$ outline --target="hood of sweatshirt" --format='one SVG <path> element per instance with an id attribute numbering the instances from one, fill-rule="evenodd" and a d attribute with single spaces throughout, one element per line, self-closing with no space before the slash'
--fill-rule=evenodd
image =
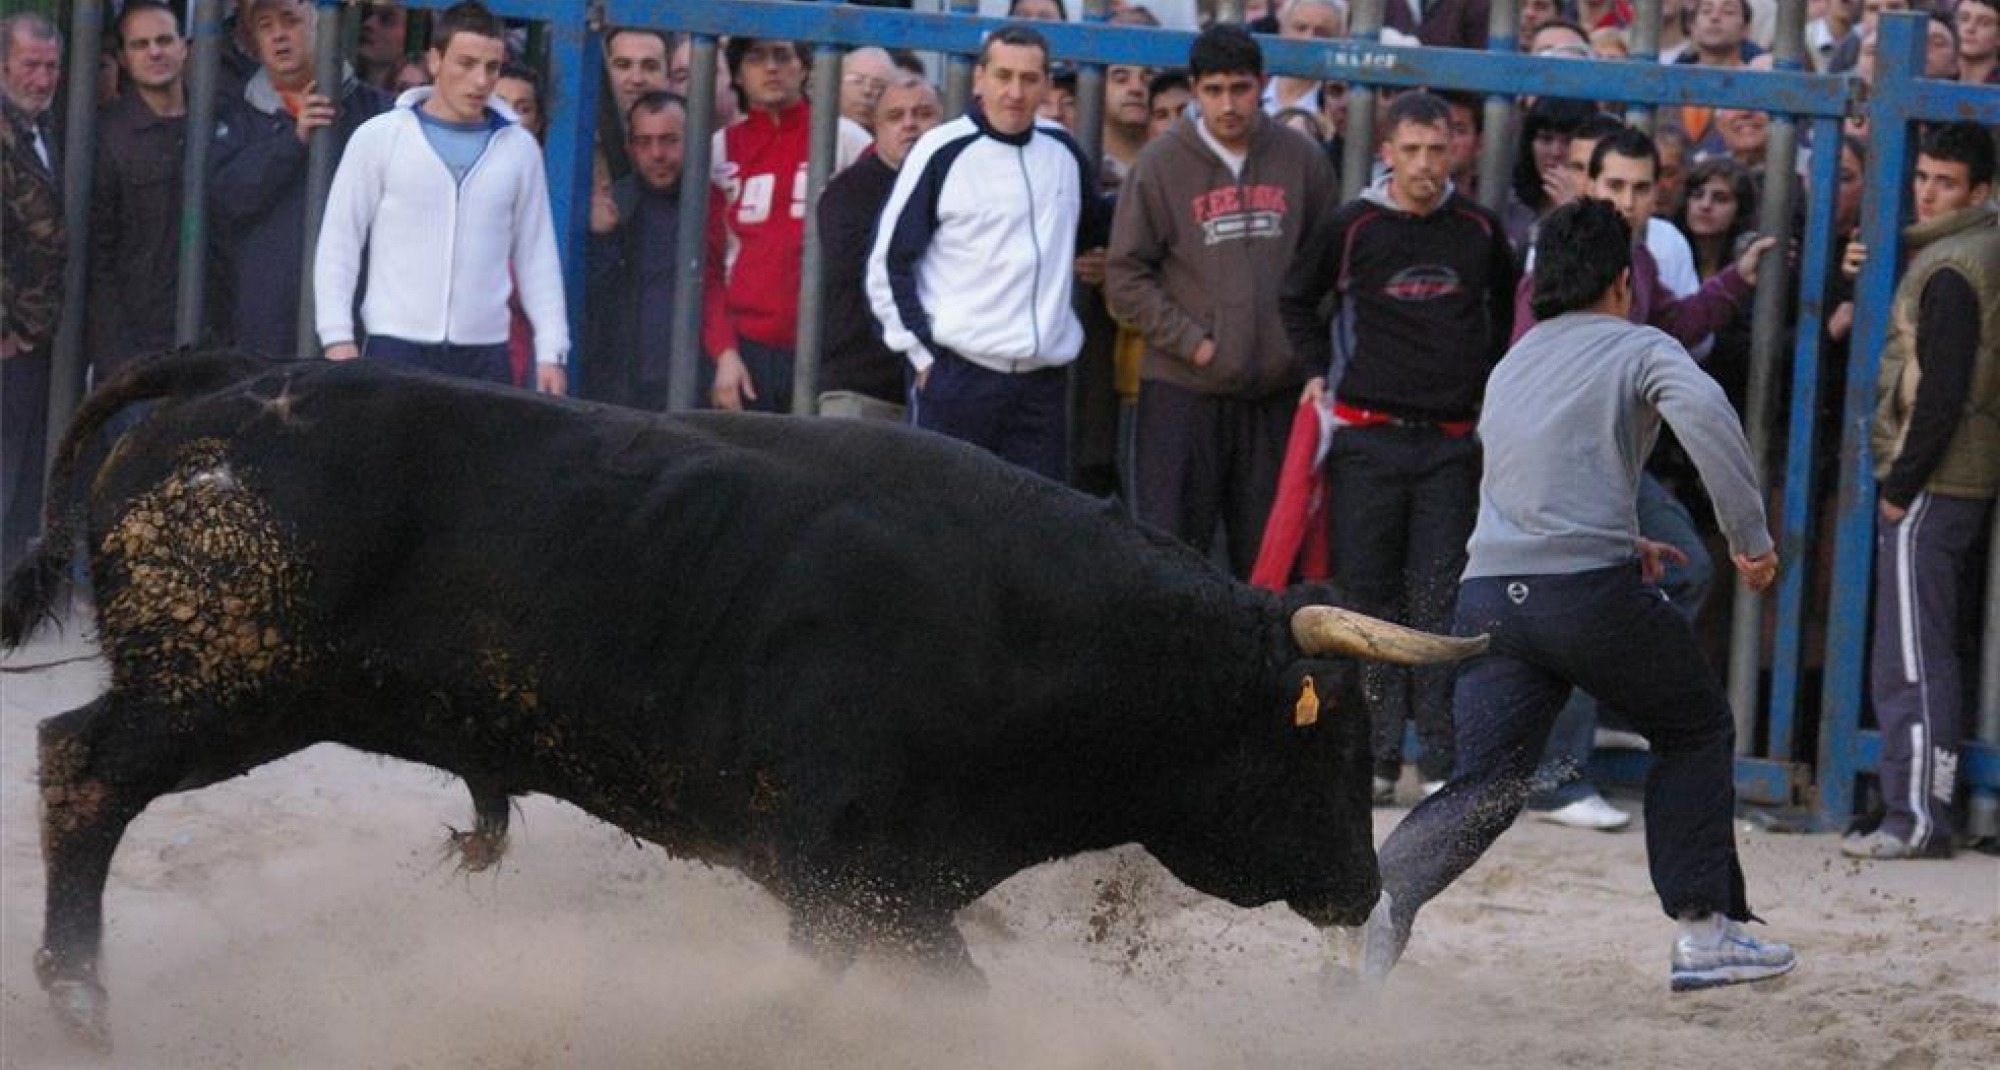
<path id="1" fill-rule="evenodd" d="M 1361 199 L 1389 211 L 1410 216 L 1414 215 L 1395 201 L 1390 191 L 1392 175 L 1386 173 L 1361 193 Z M 1439 202 L 1439 208 L 1449 201 L 1456 191 L 1453 183 L 1447 177 L 1443 196 Z"/>

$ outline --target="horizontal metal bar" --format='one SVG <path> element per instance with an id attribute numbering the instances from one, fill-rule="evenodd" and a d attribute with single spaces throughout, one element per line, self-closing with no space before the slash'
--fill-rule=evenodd
<path id="1" fill-rule="evenodd" d="M 1544 96 L 1668 105 L 1693 103 L 1812 116 L 1844 116 L 1853 92 L 1852 79 L 1813 74 L 1606 61 L 1540 58 L 1521 54 L 1352 42 L 1311 42 L 1265 37 L 1260 41 L 1269 73 L 1387 85 L 1436 85 L 1477 92 L 1517 94 L 1528 88 Z M 1005 22 L 844 4 L 804 4 L 773 0 L 607 0 L 607 16 L 613 24 L 658 27 L 717 34 L 752 34 L 798 40 L 964 53 L 977 52 L 984 34 Z M 1058 57 L 1077 62 L 1183 66 L 1192 33 L 1151 28 L 1080 23 L 1038 23 Z"/>
<path id="2" fill-rule="evenodd" d="M 1810 780 L 1809 767 L 1798 763 L 1737 756 L 1734 767 L 1735 792 L 1741 801 L 1770 806 L 1788 806 L 1794 802 L 1795 787 Z M 1602 751 L 1593 756 L 1589 768 L 1589 776 L 1599 784 L 1637 785 L 1644 782 L 1650 768 L 1651 756 L 1646 751 Z"/>
<path id="3" fill-rule="evenodd" d="M 1958 774 L 1961 781 L 1973 786 L 1990 790 L 2000 790 L 2000 746 L 1982 741 L 1970 741 L 1961 743 Z M 1879 766 L 1883 743 L 1880 732 L 1866 731 L 1860 734 L 1858 749 L 1861 771 L 1872 771 Z"/>
<path id="4" fill-rule="evenodd" d="M 1990 126 L 2000 125 L 2000 92 L 1989 86 L 1921 79 L 1908 79 L 1901 92 L 1894 95 L 1891 106 L 1911 121 L 1972 122 Z"/>

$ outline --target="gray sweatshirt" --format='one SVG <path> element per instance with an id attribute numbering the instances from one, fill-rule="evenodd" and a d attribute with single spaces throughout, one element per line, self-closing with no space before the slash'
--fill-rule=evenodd
<path id="1" fill-rule="evenodd" d="M 1756 476 L 1740 424 L 1721 387 L 1697 366 L 1682 346 L 1661 330 L 1594 313 L 1570 313 L 1536 325 L 1514 345 L 1490 376 L 1478 430 L 1485 451 L 1479 510 L 1464 577 L 1565 574 L 1612 566 L 1636 558 L 1636 495 L 1643 465 L 1665 419 L 1694 461 L 1715 506 L 1718 521 L 1732 552 L 1756 556 L 1773 549 Z"/>

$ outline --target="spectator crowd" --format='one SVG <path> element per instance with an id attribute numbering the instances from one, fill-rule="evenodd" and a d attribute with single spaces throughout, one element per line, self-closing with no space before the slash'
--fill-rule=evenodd
<path id="1" fill-rule="evenodd" d="M 1750 293 L 1778 251 L 1756 219 L 1766 175 L 1767 113 L 1693 105 L 1662 110 L 1651 134 L 1626 125 L 1615 103 L 1520 97 L 1505 191 L 1479 190 L 1486 102 L 1472 94 L 1379 88 L 1363 194 L 1341 203 L 1349 99 L 1345 84 L 1265 72 L 1256 35 L 1335 41 L 1350 32 L 1345 0 L 1250 0 L 1246 27 L 1204 32 L 1183 68 L 1106 67 L 1101 110 L 1077 107 L 1082 82 L 1033 26 L 1074 16 L 1071 0 L 1015 0 L 975 63 L 972 105 L 951 117 L 923 59 L 904 50 L 858 46 L 841 57 L 834 176 L 809 212 L 813 50 L 795 41 L 733 37 L 720 50 L 708 175 L 685 175 L 692 61 L 689 37 L 628 27 L 603 34 L 604 80 L 582 268 L 589 315 L 571 340 L 540 146 L 552 105 L 528 35 L 472 2 L 429 13 L 369 3 L 337 85 L 315 78 L 315 12 L 308 0 L 230 2 L 213 130 L 189 131 L 189 43 L 179 4 L 126 0 L 107 25 L 91 190 L 85 348 L 95 380 L 171 347 L 177 335 L 185 140 L 209 137 L 203 338 L 286 360 L 306 348 L 657 411 L 668 403 L 685 182 L 706 188 L 699 395 L 712 408 L 792 412 L 802 253 L 811 220 L 825 263 L 816 408 L 825 416 L 894 420 L 966 440 L 1037 473 L 1107 495 L 1248 580 L 1334 576 L 1364 612 L 1447 631 L 1482 491 L 1482 397 L 1493 366 L 1531 328 L 1538 227 L 1558 208 L 1589 197 L 1610 203 L 1632 235 L 1629 317 L 1683 345 L 1741 412 L 1751 368 Z M 1911 212 L 1872 432 L 1882 496 L 1872 700 L 1884 733 L 1881 810 L 1845 841 L 1850 853 L 1883 859 L 1948 853 L 1962 716 L 1964 619 L 2000 465 L 2000 233 L 1994 221 L 1994 130 L 1938 123 L 1918 132 L 1917 169 L 1897 200 Z M 57 97 L 65 55 L 58 26 L 29 12 L 0 23 L 4 210 L 4 563 L 11 568 L 37 529 L 51 353 L 63 311 L 66 246 Z M 1809 0 L 1804 55 L 1812 70 L 1872 80 L 1882 12 L 1927 11 L 1926 77 L 2000 85 L 2000 0 Z M 1687 444 L 1666 436 L 1647 462 L 1634 508 L 1665 599 L 1689 621 L 1701 614 L 1721 552 L 1744 534 L 1718 526 Z M 1453 672 L 1370 668 L 1377 801 L 1393 799 L 1409 722 L 1421 743 L 1416 783 L 1428 795 L 1454 771 Z M 1773 0 L 1663 0 L 1657 62 L 1737 70 L 1772 66 Z M 1840 157 L 1836 189 L 1800 189 L 1796 202 L 1833 198 L 1835 229 L 1820 397 L 1840 405 L 1869 133 L 1858 115 L 1838 142 L 1803 148 Z M 1552 731 L 1529 807 L 1562 824 L 1613 830 L 1630 820 L 1587 782 L 1585 760 L 1620 714 L 1575 691 Z M 1520 0 L 1519 48 L 1539 57 L 1629 60 L 1635 7 L 1624 0 Z M 1490 9 L 1484 0 L 1386 0 L 1384 41 L 1484 50 Z M 338 161 L 322 218 L 306 220 L 309 145 L 324 129 Z M 1143 3 L 1113 0 L 1113 23 L 1159 25 Z M 1131 471 L 1118 467 L 1121 398 L 1130 405 Z M 300 323 L 301 289 L 311 286 L 316 320 Z M 1078 138 L 1081 113 L 1102 114 L 1102 129 Z M 1837 442 L 1821 444 L 1823 487 Z"/>

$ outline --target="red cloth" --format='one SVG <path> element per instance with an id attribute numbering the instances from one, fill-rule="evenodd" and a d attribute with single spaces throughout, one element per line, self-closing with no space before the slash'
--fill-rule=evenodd
<path id="1" fill-rule="evenodd" d="M 1326 507 L 1328 486 L 1319 451 L 1324 416 L 1319 406 L 1303 402 L 1293 421 L 1274 500 L 1250 583 L 1276 592 L 1288 586 L 1295 569 L 1304 580 L 1324 580 L 1330 573 L 1330 557 Z"/>

